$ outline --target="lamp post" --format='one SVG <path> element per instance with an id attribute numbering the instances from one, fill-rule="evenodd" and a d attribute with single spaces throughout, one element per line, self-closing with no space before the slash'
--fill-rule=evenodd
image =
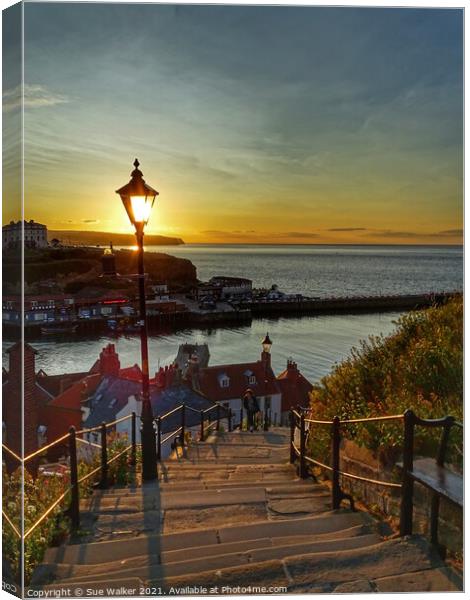
<path id="1" fill-rule="evenodd" d="M 138 168 L 140 162 L 136 159 L 133 164 L 135 168 L 132 172 L 130 182 L 115 192 L 120 195 L 130 221 L 134 225 L 136 234 L 138 253 L 138 270 L 140 317 L 140 322 L 142 385 L 141 441 L 142 445 L 142 474 L 143 480 L 154 480 L 157 476 L 156 462 L 157 458 L 156 449 L 156 439 L 152 407 L 150 402 L 149 381 L 148 344 L 146 309 L 144 261 L 144 250 L 143 243 L 145 226 L 148 222 L 153 205 L 158 192 L 152 188 L 144 181 L 142 172 Z"/>

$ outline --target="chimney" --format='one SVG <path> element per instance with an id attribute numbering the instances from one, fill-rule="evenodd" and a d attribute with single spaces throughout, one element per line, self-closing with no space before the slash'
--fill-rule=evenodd
<path id="1" fill-rule="evenodd" d="M 108 344 L 102 351 L 100 354 L 100 364 L 99 366 L 101 376 L 119 376 L 120 368 L 120 363 L 118 354 L 116 353 L 114 344 Z"/>

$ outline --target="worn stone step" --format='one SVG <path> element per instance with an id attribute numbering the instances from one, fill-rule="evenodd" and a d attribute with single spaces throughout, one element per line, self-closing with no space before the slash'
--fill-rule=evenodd
<path id="1" fill-rule="evenodd" d="M 84 508 L 95 513 L 108 512 L 135 512 L 145 510 L 162 510 L 180 508 L 219 506 L 235 504 L 266 502 L 266 490 L 262 487 L 253 486 L 253 487 L 238 488 L 227 490 L 222 489 L 204 490 L 194 490 L 181 492 L 161 491 L 155 490 L 155 493 L 142 496 L 120 496 L 104 495 L 100 497 L 94 497 L 82 503 Z"/>
<path id="2" fill-rule="evenodd" d="M 139 566 L 162 563 L 166 564 L 204 557 L 208 558 L 217 555 L 251 551 L 261 548 L 270 548 L 315 543 L 325 543 L 332 540 L 355 538 L 361 537 L 363 541 L 347 542 L 357 546 L 361 544 L 371 535 L 371 528 L 366 526 L 356 526 L 339 532 L 316 535 L 313 541 L 311 535 L 302 535 L 267 538 L 227 543 L 219 543 L 197 547 L 168 550 L 162 549 L 159 555 L 152 555 L 149 560 L 148 555 L 132 557 L 118 561 L 108 562 L 97 565 L 73 565 L 64 563 L 54 564 L 44 564 L 35 573 L 34 581 L 49 580 L 53 575 L 57 578 L 88 575 L 91 568 L 96 573 L 103 572 L 105 573 L 115 569 L 117 564 L 119 569 L 135 565 Z"/>
<path id="3" fill-rule="evenodd" d="M 462 590 L 458 586 L 458 582 L 442 571 L 441 561 L 437 555 L 422 538 L 390 540 L 370 547 L 342 551 L 311 554 L 304 554 L 224 569 L 213 569 L 201 573 L 151 580 L 145 583 L 162 585 L 164 594 L 171 587 L 201 586 L 208 588 L 217 586 L 222 594 L 227 594 L 246 586 L 282 587 L 285 593 L 302 593 L 354 591 L 354 582 L 358 583 L 356 591 L 364 591 L 364 582 L 372 582 L 372 588 L 376 586 L 375 582 L 399 575 L 404 576 L 414 573 L 414 591 L 427 591 L 438 569 L 443 577 L 438 585 L 449 591 Z"/>
<path id="4" fill-rule="evenodd" d="M 171 577 L 186 574 L 196 574 L 206 569 L 209 562 L 212 569 L 221 569 L 279 558 L 307 553 L 312 554 L 338 551 L 348 551 L 375 545 L 381 540 L 377 534 L 371 534 L 358 537 L 323 541 L 312 541 L 294 544 L 273 546 L 271 542 L 267 540 L 265 546 L 256 547 L 255 541 L 239 543 L 239 551 L 224 553 L 224 549 L 229 545 L 220 545 L 220 552 L 204 557 L 202 547 L 200 556 L 183 560 L 165 560 L 165 553 L 159 556 L 146 555 L 123 561 L 113 561 L 105 565 L 89 566 L 56 566 L 56 578 L 65 583 L 79 580 L 85 581 L 89 579 L 95 581 L 101 576 L 112 582 L 113 577 L 120 579 L 126 575 L 143 579 L 156 578 L 163 580 L 167 577 Z M 250 544 L 255 544 L 253 549 Z"/>
<path id="5" fill-rule="evenodd" d="M 95 542 L 79 544 L 70 544 L 48 549 L 43 560 L 48 563 L 97 564 L 108 561 L 110 556 L 117 561 L 144 554 L 150 551 L 155 554 L 164 551 L 203 546 L 221 543 L 234 542 L 257 539 L 301 535 L 317 535 L 337 533 L 352 527 L 372 524 L 372 519 L 364 513 L 352 513 L 345 511 L 332 511 L 323 515 L 292 520 L 267 521 L 263 520 L 246 525 L 237 525 L 197 529 L 161 535 L 142 535 L 132 538 L 132 544 L 124 543 L 120 539 L 102 542 Z"/>

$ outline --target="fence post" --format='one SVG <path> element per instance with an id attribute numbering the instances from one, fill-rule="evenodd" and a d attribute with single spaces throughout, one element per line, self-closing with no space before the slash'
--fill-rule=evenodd
<path id="1" fill-rule="evenodd" d="M 408 409 L 404 414 L 404 436 L 403 459 L 403 470 L 401 496 L 400 527 L 400 536 L 412 535 L 413 509 L 413 480 L 409 473 L 413 470 L 414 434 L 415 417 L 412 410 Z"/>
<path id="2" fill-rule="evenodd" d="M 136 464 L 136 413 L 132 411 L 131 416 L 131 463 L 134 467 Z"/>
<path id="3" fill-rule="evenodd" d="M 294 414 L 294 410 L 291 408 L 289 413 L 290 421 L 290 464 L 294 464 L 296 460 L 296 453 L 294 449 L 295 432 L 296 424 L 295 420 L 296 418 Z"/>
<path id="4" fill-rule="evenodd" d="M 71 426 L 69 430 L 69 443 L 70 465 L 70 478 L 71 494 L 70 513 L 72 529 L 77 530 L 80 525 L 79 498 L 78 468 L 77 461 L 76 436 L 75 427 Z"/>
<path id="5" fill-rule="evenodd" d="M 202 409 L 200 412 L 200 441 L 204 441 L 205 436 L 204 433 L 204 412 Z"/>
<path id="6" fill-rule="evenodd" d="M 231 432 L 232 432 L 232 411 L 230 407 L 228 410 L 228 431 Z"/>
<path id="7" fill-rule="evenodd" d="M 101 470 L 100 481 L 98 485 L 99 489 L 106 489 L 108 486 L 108 467 L 107 460 L 108 462 L 107 447 L 107 432 L 106 423 L 102 422 L 100 430 L 101 446 Z"/>
<path id="8" fill-rule="evenodd" d="M 161 439 L 162 435 L 161 424 L 161 416 L 158 416 L 157 419 L 157 460 L 160 461 L 161 459 Z"/>
<path id="9" fill-rule="evenodd" d="M 269 420 L 268 411 L 269 410 L 265 409 L 264 414 L 264 418 L 263 429 L 264 431 L 268 431 L 269 429 Z"/>
<path id="10" fill-rule="evenodd" d="M 186 406 L 183 402 L 181 410 L 181 437 L 180 435 L 181 444 L 184 451 L 185 443 L 185 437 L 186 417 Z"/>
<path id="11" fill-rule="evenodd" d="M 338 416 L 334 416 L 332 424 L 332 470 L 333 468 L 332 477 L 332 506 L 334 510 L 340 508 L 342 494 L 339 481 L 340 459 L 340 420 Z"/>
<path id="12" fill-rule="evenodd" d="M 306 452 L 306 435 L 305 420 L 305 416 L 302 412 L 300 420 L 300 459 L 299 472 L 300 478 L 305 479 L 307 476 L 307 471 L 305 458 Z"/>
<path id="13" fill-rule="evenodd" d="M 221 405 L 217 404 L 216 411 L 216 430 L 219 431 L 220 429 L 220 406 Z"/>

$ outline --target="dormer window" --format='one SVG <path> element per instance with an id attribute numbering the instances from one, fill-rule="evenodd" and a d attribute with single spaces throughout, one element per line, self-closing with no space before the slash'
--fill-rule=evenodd
<path id="1" fill-rule="evenodd" d="M 245 377 L 247 378 L 248 384 L 253 385 L 257 384 L 256 383 L 256 377 L 252 371 L 250 370 L 246 370 L 244 373 Z"/>
<path id="2" fill-rule="evenodd" d="M 222 374 L 218 376 L 219 382 L 219 384 L 221 388 L 228 388 L 230 384 L 230 380 L 228 376 L 226 374 Z"/>

